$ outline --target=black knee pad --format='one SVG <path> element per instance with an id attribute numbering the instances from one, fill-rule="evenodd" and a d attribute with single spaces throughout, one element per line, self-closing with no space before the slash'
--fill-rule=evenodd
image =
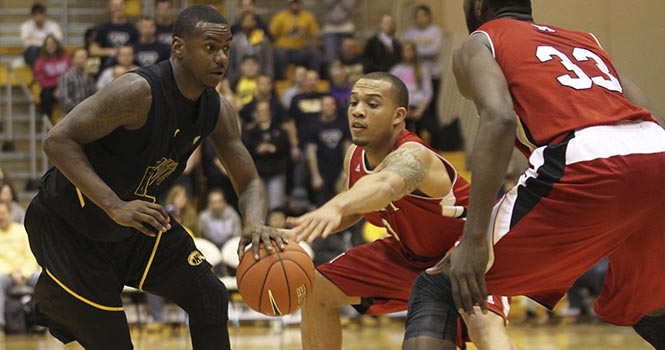
<path id="1" fill-rule="evenodd" d="M 434 337 L 456 343 L 457 337 L 457 327 L 459 314 L 456 310 L 452 296 L 452 288 L 451 283 L 448 277 L 442 274 L 430 275 L 422 273 L 415 281 L 412 287 L 409 300 L 406 324 L 405 339 L 422 336 Z"/>
<path id="2" fill-rule="evenodd" d="M 665 315 L 656 317 L 645 316 L 636 324 L 633 327 L 638 334 L 658 350 L 665 350 Z"/>
<path id="3" fill-rule="evenodd" d="M 228 291 L 224 285 L 214 273 L 210 271 L 198 278 L 196 282 L 196 286 L 200 297 L 200 304 L 201 308 L 196 308 L 199 310 L 190 312 L 190 317 L 197 317 L 191 313 L 195 312 L 202 312 L 203 319 L 207 323 L 222 323 L 226 324 L 228 321 L 228 306 L 229 302 Z"/>

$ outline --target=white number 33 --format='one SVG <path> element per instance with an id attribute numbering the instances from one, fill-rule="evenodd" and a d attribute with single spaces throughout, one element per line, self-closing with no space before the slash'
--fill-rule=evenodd
<path id="1" fill-rule="evenodd" d="M 599 76 L 589 77 L 579 66 L 572 62 L 568 56 L 555 48 L 550 46 L 539 46 L 536 51 L 536 55 L 541 62 L 547 62 L 551 60 L 556 56 L 560 59 L 560 63 L 569 71 L 574 73 L 577 77 L 566 74 L 556 78 L 561 84 L 578 90 L 589 89 L 595 84 L 611 91 L 622 92 L 622 87 L 618 79 L 611 74 L 607 66 L 599 56 L 589 50 L 582 48 L 575 48 L 572 53 L 574 58 L 579 62 L 587 61 L 592 58 L 598 68 L 607 77 Z"/>

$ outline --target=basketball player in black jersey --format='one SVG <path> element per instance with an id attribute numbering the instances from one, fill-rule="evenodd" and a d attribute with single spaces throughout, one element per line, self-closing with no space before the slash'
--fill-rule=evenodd
<path id="1" fill-rule="evenodd" d="M 206 137 L 210 138 L 239 195 L 239 205 L 244 220 L 239 255 L 250 242 L 257 256 L 259 241 L 270 249 L 281 248 L 287 240 L 276 230 L 263 225 L 266 214 L 266 195 L 250 155 L 241 142 L 235 114 L 228 102 L 217 94 L 214 88 L 223 77 L 228 63 L 228 50 L 232 40 L 229 23 L 208 4 L 185 8 L 175 23 L 171 58 L 167 61 L 123 75 L 101 91 L 80 104 L 49 132 L 43 144 L 46 153 L 55 166 L 44 175 L 40 192 L 30 205 L 25 220 L 32 250 L 44 270 L 35 291 L 40 322 L 48 326 L 52 334 L 65 343 L 76 340 L 89 350 L 107 349 L 122 350 L 133 348 L 120 296 L 124 286 L 129 285 L 170 299 L 188 312 L 193 349 L 230 349 L 227 325 L 228 298 L 226 288 L 211 271 L 211 266 L 197 249 L 187 231 L 155 202 L 158 195 L 169 187 L 182 172 L 191 153 Z"/>

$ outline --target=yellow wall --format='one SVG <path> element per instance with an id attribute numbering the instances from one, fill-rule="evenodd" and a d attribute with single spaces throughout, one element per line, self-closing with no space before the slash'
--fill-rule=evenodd
<path id="1" fill-rule="evenodd" d="M 533 0 L 534 17 L 537 22 L 550 24 L 572 29 L 593 32 L 599 39 L 612 58 L 617 69 L 637 83 L 645 92 L 661 114 L 665 114 L 665 22 L 662 18 L 665 8 L 665 1 L 655 0 Z M 447 31 L 455 33 L 456 43 L 461 42 L 467 34 L 462 9 L 463 0 L 441 0 L 443 6 L 435 16 L 441 19 L 439 23 Z"/>

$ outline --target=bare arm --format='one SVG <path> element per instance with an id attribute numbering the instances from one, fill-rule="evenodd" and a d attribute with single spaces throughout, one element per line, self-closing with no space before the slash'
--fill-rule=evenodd
<path id="1" fill-rule="evenodd" d="M 113 48 L 102 48 L 97 42 L 93 42 L 90 46 L 90 55 L 93 56 L 108 56 L 115 57 L 117 54 L 117 49 Z"/>
<path id="2" fill-rule="evenodd" d="M 651 103 L 648 98 L 638 86 L 631 80 L 626 76 L 620 73 L 620 77 L 623 87 L 623 91 L 624 95 L 628 98 L 630 102 L 639 107 L 649 110 L 652 114 L 658 121 L 662 127 L 665 127 L 665 120 L 660 114 Z"/>
<path id="3" fill-rule="evenodd" d="M 443 164 L 433 152 L 419 144 L 406 144 L 389 154 L 376 169 L 374 173 L 363 177 L 355 183 L 353 187 L 337 195 L 322 207 L 291 222 L 297 226 L 294 231 L 299 240 L 306 238 L 311 241 L 317 237 L 321 236 L 325 237 L 331 233 L 339 230 L 343 218 L 380 210 L 417 189 L 421 192 L 432 197 L 441 197 L 448 193 L 451 187 L 451 182 Z"/>
<path id="4" fill-rule="evenodd" d="M 516 122 L 511 96 L 505 76 L 493 57 L 487 39 L 482 35 L 472 35 L 467 40 L 455 57 L 454 70 L 460 91 L 473 99 L 480 117 L 479 127 L 473 147 L 471 169 L 473 176 L 469 205 L 469 214 L 464 228 L 462 241 L 455 249 L 429 272 L 442 271 L 445 265 L 450 264 L 449 274 L 452 284 L 453 297 L 458 311 L 473 314 L 473 305 L 477 303 L 486 314 L 486 304 L 487 292 L 484 276 L 489 258 L 489 244 L 487 236 L 487 230 L 496 195 L 510 161 L 515 134 Z"/>
<path id="5" fill-rule="evenodd" d="M 224 98 L 220 98 L 220 115 L 215 129 L 210 136 L 213 145 L 224 167 L 227 171 L 239 199 L 238 203 L 243 222 L 243 236 L 239 250 L 240 257 L 244 252 L 244 248 L 247 244 L 252 243 L 255 256 L 258 258 L 259 242 L 263 242 L 267 249 L 272 249 L 271 239 L 275 239 L 280 247 L 284 247 L 282 236 L 277 230 L 265 227 L 264 223 L 267 215 L 267 195 L 250 154 L 242 142 L 238 126 L 236 113 L 228 101 Z"/>
<path id="6" fill-rule="evenodd" d="M 160 215 L 151 211 L 144 214 L 154 218 L 141 217 L 132 219 L 124 216 L 132 216 L 129 209 L 121 210 L 125 204 L 109 186 L 95 172 L 84 152 L 83 146 L 109 134 L 114 130 L 121 127 L 136 129 L 144 125 L 151 105 L 151 96 L 150 87 L 144 79 L 135 74 L 126 74 L 116 80 L 105 89 L 87 99 L 77 106 L 58 124 L 50 130 L 43 142 L 43 148 L 49 159 L 77 188 L 118 223 L 122 225 L 135 227 L 144 233 L 153 235 L 142 226 L 141 222 L 148 222 L 158 230 L 166 231 L 168 224 L 168 216 L 160 205 L 147 206 L 162 213 Z"/>

